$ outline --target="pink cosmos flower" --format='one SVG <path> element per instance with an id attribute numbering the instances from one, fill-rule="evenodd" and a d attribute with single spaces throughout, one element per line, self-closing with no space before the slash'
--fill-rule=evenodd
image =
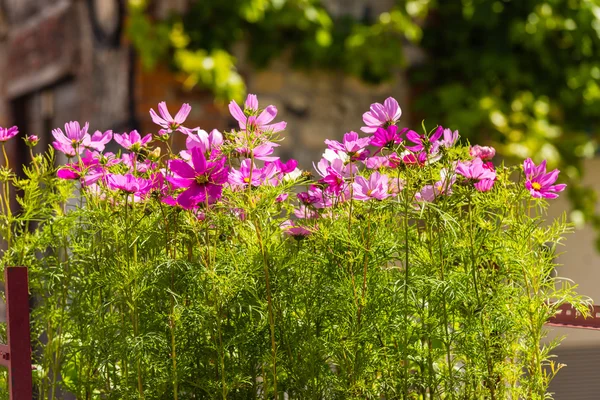
<path id="1" fill-rule="evenodd" d="M 414 146 L 406 146 L 407 149 L 413 152 L 420 152 L 424 150 L 428 149 L 441 137 L 444 132 L 444 130 L 440 125 L 429 138 L 424 135 L 420 135 L 414 131 L 410 130 L 406 133 L 406 139 L 414 143 Z"/>
<path id="2" fill-rule="evenodd" d="M 560 171 L 556 169 L 546 174 L 546 160 L 542 161 L 539 166 L 536 166 L 530 157 L 523 162 L 523 169 L 526 177 L 525 186 L 530 192 L 531 196 L 535 198 L 542 198 L 553 199 L 558 197 L 558 192 L 562 192 L 566 187 L 566 184 L 560 184 L 554 185 Z"/>
<path id="3" fill-rule="evenodd" d="M 490 160 L 494 157 L 496 152 L 494 148 L 492 147 L 475 145 L 470 148 L 469 152 L 472 158 L 479 158 L 483 160 Z"/>
<path id="4" fill-rule="evenodd" d="M 126 149 L 133 152 L 139 152 L 140 149 L 146 146 L 146 144 L 152 140 L 152 134 L 148 134 L 143 137 L 143 139 L 137 130 L 132 130 L 129 134 L 125 133 L 121 134 L 115 134 L 114 139 L 117 143 Z"/>
<path id="5" fill-rule="evenodd" d="M 9 128 L 6 128 L 0 127 L 0 142 L 5 142 L 7 141 L 19 133 L 18 128 L 17 126 L 13 126 Z"/>
<path id="6" fill-rule="evenodd" d="M 384 101 L 384 104 L 376 103 L 372 104 L 369 111 L 363 114 L 363 121 L 366 126 L 362 127 L 361 130 L 366 133 L 374 133 L 378 128 L 382 127 L 384 128 L 397 122 L 400 118 L 402 113 L 398 103 L 394 98 L 390 97 Z"/>
<path id="7" fill-rule="evenodd" d="M 485 165 L 480 158 L 475 158 L 474 160 L 465 162 L 458 162 L 455 172 L 469 179 L 475 181 L 475 188 L 479 191 L 487 191 L 491 189 L 496 178 L 496 174 L 494 170 L 489 168 L 489 166 Z"/>
<path id="8" fill-rule="evenodd" d="M 420 202 L 433 202 L 437 198 L 443 195 L 448 195 L 452 194 L 452 187 L 456 179 L 456 174 L 448 175 L 448 172 L 445 170 L 440 171 L 441 179 L 432 185 L 427 185 L 422 188 L 421 191 L 415 194 L 415 199 Z"/>
<path id="9" fill-rule="evenodd" d="M 213 162 L 207 162 L 203 152 L 198 147 L 191 150 L 191 165 L 182 160 L 169 160 L 169 167 L 174 175 L 166 178 L 172 184 L 175 189 L 186 188 L 177 198 L 177 203 L 184 208 L 191 209 L 199 203 L 207 202 L 211 204 L 215 202 L 221 197 L 223 186 L 227 180 L 227 174 L 228 170 L 225 166 L 225 157 Z"/>
<path id="10" fill-rule="evenodd" d="M 98 130 L 91 136 L 89 143 L 83 144 L 87 149 L 101 152 L 105 150 L 105 145 L 109 143 L 113 139 L 113 134 L 112 130 L 108 130 L 104 132 L 104 133 Z"/>
<path id="11" fill-rule="evenodd" d="M 174 118 L 173 118 L 169 112 L 165 102 L 163 101 L 158 104 L 158 108 L 160 116 L 151 108 L 150 113 L 153 122 L 163 128 L 158 133 L 162 135 L 169 134 L 175 131 L 179 131 L 185 134 L 189 133 L 189 129 L 182 126 L 191 111 L 191 106 L 185 102 L 177 113 Z"/>
<path id="12" fill-rule="evenodd" d="M 197 129 L 189 133 L 186 139 L 186 146 L 187 150 L 197 147 L 209 158 L 218 158 L 220 154 L 219 150 L 223 142 L 223 135 L 216 129 L 214 129 L 209 133 L 201 129 Z"/>
<path id="13" fill-rule="evenodd" d="M 82 129 L 78 121 L 72 121 L 64 125 L 66 134 L 59 128 L 52 130 L 52 134 L 56 140 L 52 144 L 54 148 L 62 152 L 68 156 L 73 156 L 84 151 L 85 147 L 91 142 L 91 138 L 88 133 L 89 123 L 86 122 Z"/>
<path id="14" fill-rule="evenodd" d="M 128 173 L 124 175 L 112 174 L 108 174 L 106 178 L 106 182 L 108 187 L 112 190 L 120 190 L 127 193 L 134 194 L 140 197 L 144 197 L 148 192 L 152 186 L 152 182 L 147 179 L 135 177 L 134 175 Z"/>
<path id="15" fill-rule="evenodd" d="M 254 115 L 258 112 L 258 102 L 255 95 L 249 94 L 246 100 L 244 112 L 233 99 L 229 104 L 229 108 L 231 115 L 237 120 L 241 130 L 251 132 L 260 133 L 268 131 L 274 133 L 284 130 L 287 124 L 284 121 L 273 124 L 269 124 L 274 120 L 277 115 L 277 108 L 272 105 L 267 106 L 258 116 Z"/>
<path id="16" fill-rule="evenodd" d="M 284 202 L 289 196 L 289 194 L 287 193 L 282 193 L 278 195 L 275 200 L 277 202 Z"/>
<path id="17" fill-rule="evenodd" d="M 319 217 L 319 213 L 314 209 L 307 206 L 303 204 L 301 204 L 298 209 L 294 209 L 294 215 L 299 219 L 316 219 Z"/>
<path id="18" fill-rule="evenodd" d="M 396 177 L 392 177 L 389 179 L 388 188 L 388 192 L 389 192 L 391 196 L 397 196 L 404 188 L 406 183 L 403 179 Z"/>
<path id="19" fill-rule="evenodd" d="M 364 162 L 366 168 L 370 169 L 393 168 L 397 168 L 402 161 L 395 152 L 387 156 L 374 156 L 367 158 Z"/>
<path id="20" fill-rule="evenodd" d="M 443 137 L 435 142 L 433 144 L 431 151 L 433 153 L 437 153 L 440 147 L 448 148 L 452 148 L 458 140 L 459 134 L 457 130 L 453 131 L 449 129 L 443 129 Z"/>
<path id="21" fill-rule="evenodd" d="M 291 220 L 285 220 L 280 226 L 284 234 L 291 236 L 298 239 L 301 239 L 308 236 L 313 232 L 303 227 L 295 225 Z"/>
<path id="22" fill-rule="evenodd" d="M 300 200 L 302 204 L 311 206 L 317 209 L 327 208 L 332 206 L 333 200 L 331 196 L 327 195 L 322 189 L 315 185 L 311 185 L 307 192 L 302 192 L 297 194 L 298 199 Z"/>
<path id="23" fill-rule="evenodd" d="M 390 125 L 389 127 L 385 128 L 377 128 L 370 140 L 370 145 L 380 148 L 390 148 L 397 144 L 402 143 L 402 136 L 409 128 L 403 128 L 400 132 L 398 127 L 394 125 Z"/>
<path id="24" fill-rule="evenodd" d="M 272 163 L 269 163 L 262 168 L 258 168 L 254 165 L 251 169 L 251 159 L 246 159 L 241 162 L 239 170 L 232 168 L 228 176 L 228 183 L 233 187 L 238 189 L 246 187 L 249 185 L 256 187 L 267 183 L 274 186 L 278 184 L 280 180 L 278 177 L 279 170 L 276 164 Z"/>
<path id="25" fill-rule="evenodd" d="M 366 148 L 370 143 L 371 139 L 367 137 L 365 138 L 360 138 L 356 132 L 351 131 L 345 134 L 342 143 L 332 140 L 327 139 L 325 142 L 329 149 L 345 153 L 349 156 L 351 161 L 362 160 L 369 156 L 369 152 Z"/>
<path id="26" fill-rule="evenodd" d="M 274 148 L 279 146 L 279 144 L 271 142 L 266 142 L 252 149 L 248 147 L 240 147 L 235 150 L 242 156 L 250 158 L 254 158 L 255 160 L 259 160 L 273 162 L 279 159 L 278 157 L 270 155 L 274 152 Z"/>
<path id="27" fill-rule="evenodd" d="M 375 172 L 370 176 L 368 180 L 362 176 L 356 176 L 353 185 L 353 199 L 361 201 L 367 201 L 373 199 L 382 200 L 390 196 L 388 189 L 388 176 L 379 174 L 379 172 Z"/>

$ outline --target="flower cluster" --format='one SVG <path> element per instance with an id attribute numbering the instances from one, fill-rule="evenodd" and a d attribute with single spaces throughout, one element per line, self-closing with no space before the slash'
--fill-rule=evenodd
<path id="1" fill-rule="evenodd" d="M 71 159 L 58 170 L 58 177 L 69 180 L 78 180 L 89 192 L 119 202 L 119 193 L 124 193 L 127 201 L 138 202 L 157 197 L 163 204 L 188 210 L 207 209 L 231 193 L 250 190 L 263 186 L 276 187 L 287 181 L 299 180 L 301 173 L 295 160 L 283 162 L 273 154 L 277 144 L 275 135 L 285 129 L 286 122 L 273 123 L 278 111 L 272 104 L 260 110 L 256 95 L 249 94 L 242 109 L 234 100 L 229 105 L 229 111 L 239 126 L 239 130 L 224 134 L 215 129 L 209 133 L 199 128 L 191 129 L 183 125 L 192 108 L 184 103 L 173 118 L 163 101 L 158 106 L 158 114 L 150 109 L 150 116 L 159 128 L 157 133 L 142 135 L 136 131 L 121 134 L 97 131 L 89 135 L 89 123 L 70 122 L 52 131 L 54 138 L 53 147 Z M 430 180 L 421 183 L 409 200 L 417 207 L 452 194 L 454 185 L 470 186 L 479 192 L 490 192 L 498 179 L 493 161 L 495 148 L 475 145 L 468 149 L 468 158 L 456 146 L 459 133 L 439 126 L 429 132 L 421 133 L 398 125 L 402 112 L 396 100 L 388 97 L 383 104 L 375 103 L 363 116 L 365 137 L 353 131 L 344 134 L 342 141 L 324 140 L 327 147 L 320 161 L 314 165 L 318 179 L 297 195 L 298 204 L 291 214 L 296 222 L 288 221 L 281 227 L 290 235 L 306 236 L 310 231 L 297 224 L 329 213 L 328 209 L 353 201 L 370 202 L 396 198 L 419 169 L 440 167 L 430 174 Z M 530 158 L 524 161 L 525 187 L 534 198 L 554 198 L 566 188 L 564 184 L 555 184 L 559 171 L 546 172 L 546 161 L 536 166 Z M 160 158 L 160 148 L 151 146 L 176 132 L 185 135 L 185 149 L 176 154 L 168 153 Z M 0 141 L 4 142 L 18 133 L 17 127 L 0 128 Z M 119 153 L 104 152 L 112 139 L 123 148 Z M 289 187 L 277 196 L 276 201 L 281 202 L 288 198 Z"/>

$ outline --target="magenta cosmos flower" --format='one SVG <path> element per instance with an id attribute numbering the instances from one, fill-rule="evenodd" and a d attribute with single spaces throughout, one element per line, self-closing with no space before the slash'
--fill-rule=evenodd
<path id="1" fill-rule="evenodd" d="M 394 98 L 390 97 L 385 100 L 383 104 L 377 103 L 372 104 L 369 111 L 363 114 L 363 121 L 366 126 L 362 127 L 361 130 L 366 133 L 373 133 L 380 127 L 386 128 L 387 126 L 395 124 L 400 118 L 402 113 L 398 103 Z"/>
<path id="2" fill-rule="evenodd" d="M 115 134 L 114 139 L 117 143 L 126 149 L 133 152 L 137 152 L 149 142 L 150 142 L 152 138 L 152 134 L 148 134 L 143 137 L 139 134 L 137 130 L 132 130 L 129 134 L 125 133 L 121 134 Z"/>
<path id="3" fill-rule="evenodd" d="M 269 124 L 274 120 L 277 115 L 277 108 L 272 105 L 267 106 L 257 117 L 256 114 L 259 111 L 258 106 L 258 101 L 256 95 L 249 94 L 246 100 L 244 110 L 241 109 L 237 103 L 233 100 L 229 103 L 229 110 L 231 114 L 237 121 L 241 130 L 259 133 L 268 131 L 274 133 L 284 130 L 286 126 L 286 122 L 280 122 L 273 124 Z"/>
<path id="4" fill-rule="evenodd" d="M 414 131 L 410 130 L 406 133 L 406 139 L 416 144 L 413 146 L 406 146 L 407 149 L 413 152 L 418 152 L 423 151 L 426 147 L 428 148 L 434 144 L 443 135 L 444 131 L 443 127 L 439 126 L 429 138 L 424 135 L 420 135 Z"/>
<path id="5" fill-rule="evenodd" d="M 455 172 L 475 182 L 474 186 L 479 191 L 484 192 L 491 189 L 496 178 L 496 174 L 494 170 L 487 165 L 479 158 L 475 158 L 473 161 L 467 162 L 459 162 L 456 167 Z"/>
<path id="6" fill-rule="evenodd" d="M 182 207 L 188 209 L 194 208 L 199 203 L 207 202 L 210 204 L 214 203 L 221 197 L 223 185 L 227 181 L 228 171 L 225 165 L 225 157 L 213 162 L 208 162 L 200 148 L 194 148 L 190 150 L 191 158 L 191 165 L 182 160 L 173 160 L 169 161 L 169 167 L 174 175 L 166 178 L 172 184 L 175 189 L 185 189 L 177 198 L 177 203 Z"/>
<path id="7" fill-rule="evenodd" d="M 158 104 L 158 109 L 160 116 L 151 108 L 150 113 L 153 122 L 163 128 L 158 133 L 162 135 L 169 134 L 175 131 L 179 131 L 185 134 L 189 133 L 189 129 L 182 126 L 191 111 L 191 106 L 185 102 L 177 113 L 174 118 L 173 118 L 169 112 L 165 102 L 163 101 Z"/>
<path id="8" fill-rule="evenodd" d="M 382 175 L 377 172 L 375 172 L 367 179 L 361 176 L 357 176 L 353 184 L 353 198 L 356 200 L 365 201 L 373 199 L 382 200 L 390 196 L 388 185 L 388 181 L 389 179 L 387 175 Z"/>
<path id="9" fill-rule="evenodd" d="M 402 143 L 402 136 L 409 128 L 403 128 L 400 132 L 398 126 L 392 125 L 386 128 L 379 128 L 374 132 L 373 136 L 370 140 L 370 145 L 380 148 L 392 148 L 396 144 Z"/>
<path id="10" fill-rule="evenodd" d="M 6 128 L 0 127 L 0 142 L 5 142 L 12 138 L 13 137 L 19 133 L 18 128 L 17 126 L 13 126 L 9 128 Z"/>
<path id="11" fill-rule="evenodd" d="M 554 185 L 560 171 L 556 169 L 546 174 L 546 160 L 542 161 L 539 166 L 536 166 L 530 157 L 523 162 L 523 169 L 526 177 L 525 186 L 534 198 L 543 198 L 552 199 L 558 197 L 558 192 L 562 192 L 566 187 L 566 184 L 562 184 Z"/>

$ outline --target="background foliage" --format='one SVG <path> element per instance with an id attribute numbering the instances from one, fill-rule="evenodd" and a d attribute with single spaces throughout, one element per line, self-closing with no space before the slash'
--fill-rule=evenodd
<path id="1" fill-rule="evenodd" d="M 600 98 L 600 5 L 597 0 L 466 0 L 457 1 L 398 0 L 392 9 L 376 16 L 367 8 L 359 20 L 348 16 L 332 17 L 321 0 L 270 0 L 196 1 L 186 15 L 172 15 L 165 21 L 153 20 L 144 0 L 130 0 L 130 17 L 129 33 L 145 65 L 150 67 L 160 60 L 171 60 L 171 65 L 185 75 L 185 85 L 189 87 L 199 84 L 212 89 L 218 98 L 241 98 L 245 90 L 243 80 L 236 69 L 238 61 L 232 55 L 233 46 L 241 42 L 247 44 L 247 59 L 256 66 L 265 67 L 270 60 L 285 53 L 296 67 L 341 70 L 373 83 L 393 78 L 395 70 L 407 66 L 402 50 L 408 41 L 418 44 L 429 55 L 422 64 L 409 68 L 417 115 L 425 113 L 453 129 L 460 127 L 463 137 L 496 145 L 501 155 L 512 158 L 548 159 L 549 165 L 561 167 L 569 177 L 569 194 L 574 210 L 570 217 L 578 226 L 587 220 L 600 230 L 600 217 L 595 214 L 596 192 L 580 184 L 583 173 L 582 161 L 595 155 Z"/>

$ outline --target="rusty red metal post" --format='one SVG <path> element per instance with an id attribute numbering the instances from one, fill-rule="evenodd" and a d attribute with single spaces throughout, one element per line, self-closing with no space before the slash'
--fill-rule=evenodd
<path id="1" fill-rule="evenodd" d="M 569 304 L 564 304 L 557 308 L 558 310 L 557 314 L 548 321 L 547 325 L 554 326 L 574 328 L 580 328 L 596 330 L 600 330 L 600 306 L 595 305 L 590 307 L 590 315 L 585 319 L 576 309 Z"/>
<path id="2" fill-rule="evenodd" d="M 5 285 L 7 320 L 7 335 L 8 343 L 0 346 L 0 365 L 5 366 L 8 370 L 10 400 L 32 400 L 32 370 L 31 355 L 29 309 L 28 276 L 28 271 L 26 267 L 10 267 L 5 269 Z"/>

